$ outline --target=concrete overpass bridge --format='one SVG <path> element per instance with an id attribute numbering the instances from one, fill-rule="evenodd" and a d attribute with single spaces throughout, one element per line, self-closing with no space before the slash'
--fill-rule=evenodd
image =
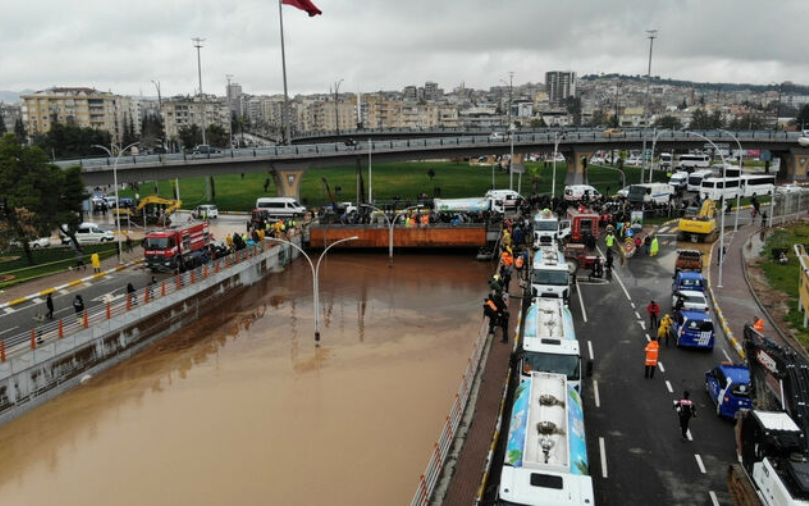
<path id="1" fill-rule="evenodd" d="M 55 162 L 62 167 L 81 165 L 86 183 L 91 186 L 112 185 L 115 171 L 120 184 L 179 178 L 260 172 L 266 173 L 274 178 L 279 196 L 298 196 L 302 179 L 309 168 L 360 164 L 371 155 L 373 162 L 380 163 L 420 160 L 461 158 L 509 154 L 512 148 L 512 139 L 490 139 L 488 135 L 462 135 L 450 136 L 444 130 L 434 137 L 426 131 L 419 131 L 420 137 L 357 140 L 352 143 L 342 141 L 228 150 L 214 154 L 121 155 L 116 166 L 115 158 L 93 158 Z M 781 157 L 780 179 L 806 179 L 809 166 L 809 149 L 798 145 L 798 132 L 752 131 L 729 132 L 716 130 L 690 132 L 663 130 L 656 133 L 649 129 L 646 134 L 646 147 L 650 150 L 654 142 L 656 152 L 676 150 L 680 152 L 708 147 L 705 137 L 720 146 L 732 150 L 738 149 L 734 136 L 745 150 L 757 149 L 770 151 L 773 157 Z M 586 162 L 598 150 L 641 150 L 644 143 L 643 129 L 622 131 L 618 134 L 607 135 L 601 130 L 588 129 L 572 130 L 517 131 L 513 136 L 514 155 L 535 152 L 552 152 L 557 141 L 558 151 L 567 160 L 566 184 L 579 184 L 588 182 Z"/>

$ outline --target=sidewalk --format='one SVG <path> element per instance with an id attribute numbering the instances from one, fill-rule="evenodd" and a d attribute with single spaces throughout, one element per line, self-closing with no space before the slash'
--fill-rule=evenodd
<path id="1" fill-rule="evenodd" d="M 710 266 L 703 270 L 708 278 L 708 289 L 716 316 L 715 321 L 742 358 L 744 358 L 743 341 L 744 324 L 752 322 L 756 315 L 760 316 L 768 322 L 770 329 L 777 329 L 768 313 L 759 300 L 748 279 L 746 269 L 746 259 L 759 255 L 763 245 L 757 236 L 761 230 L 760 225 L 746 224 L 734 232 L 728 226 L 725 238 L 726 257 L 721 272 L 717 261 L 721 241 L 716 241 L 705 261 Z"/>

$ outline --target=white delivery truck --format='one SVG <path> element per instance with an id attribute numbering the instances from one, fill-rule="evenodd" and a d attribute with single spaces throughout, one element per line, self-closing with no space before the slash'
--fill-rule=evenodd
<path id="1" fill-rule="evenodd" d="M 570 235 L 571 230 L 569 221 L 561 222 L 555 214 L 549 209 L 544 209 L 535 214 L 533 222 L 534 240 L 533 246 L 535 250 L 543 246 L 555 246 L 566 237 Z"/>
<path id="2" fill-rule="evenodd" d="M 570 271 L 563 254 L 556 246 L 543 246 L 535 251 L 531 275 L 531 283 L 532 297 L 546 297 L 568 299 L 571 290 L 570 283 Z"/>

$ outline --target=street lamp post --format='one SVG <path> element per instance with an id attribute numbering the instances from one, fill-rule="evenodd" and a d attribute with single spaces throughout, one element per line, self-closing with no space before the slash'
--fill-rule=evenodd
<path id="1" fill-rule="evenodd" d="M 292 242 L 272 237 L 265 237 L 268 239 L 280 243 L 286 244 L 298 250 L 307 260 L 312 271 L 313 281 L 313 286 L 314 328 L 315 345 L 317 348 L 320 344 L 320 329 L 319 286 L 319 269 L 322 261 L 326 254 L 330 249 L 338 244 L 358 239 L 358 235 L 338 240 L 326 247 L 320 255 L 315 265 L 309 255 L 300 247 Z"/>
<path id="2" fill-rule="evenodd" d="M 650 158 L 654 159 L 653 158 L 655 153 L 656 145 L 657 140 L 662 133 L 671 129 L 665 128 L 659 131 L 655 131 L 655 134 L 651 146 L 651 151 Z M 649 183 L 653 183 L 653 172 L 654 164 L 650 162 L 649 179 Z"/>
<path id="3" fill-rule="evenodd" d="M 200 99 L 200 105 L 202 109 L 202 144 L 207 145 L 206 136 L 206 109 L 204 96 L 202 87 L 201 66 L 201 54 L 200 50 L 205 39 L 197 37 L 192 39 L 194 46 L 197 50 L 199 91 Z"/>
<path id="4" fill-rule="evenodd" d="M 646 151 L 646 135 L 650 118 L 648 114 L 649 100 L 649 96 L 651 76 L 652 57 L 653 45 L 654 40 L 657 36 L 657 30 L 652 29 L 647 31 L 650 42 L 646 89 L 645 97 L 644 116 L 643 145 L 642 149 L 643 151 L 643 168 L 647 162 Z M 641 170 L 641 184 L 643 181 L 643 170 Z M 651 182 L 651 171 L 650 173 L 650 184 Z"/>
<path id="5" fill-rule="evenodd" d="M 719 252 L 720 258 L 719 265 L 718 288 L 723 288 L 723 268 L 725 260 L 724 247 L 724 236 L 725 214 L 722 206 L 724 203 L 724 196 L 723 196 L 719 211 L 721 216 L 720 221 L 720 248 Z M 719 154 L 723 164 L 723 189 L 726 184 L 726 176 L 727 164 L 724 156 L 716 144 L 708 138 L 698 133 L 689 130 L 686 135 L 694 135 L 702 139 L 711 144 L 715 151 Z"/>
<path id="6" fill-rule="evenodd" d="M 559 135 L 558 132 L 554 132 L 554 141 L 553 164 L 552 168 L 553 172 L 552 177 L 552 199 L 555 198 L 556 176 L 556 161 L 558 154 L 558 147 L 561 140 L 565 138 L 565 134 Z"/>
<path id="7" fill-rule="evenodd" d="M 340 78 L 335 84 L 335 118 L 336 132 L 339 136 L 340 131 L 339 124 L 339 88 L 344 79 Z"/>
<path id="8" fill-rule="evenodd" d="M 117 145 L 111 143 L 111 147 L 118 150 L 118 153 L 114 160 L 113 169 L 114 185 L 116 201 L 116 218 L 117 240 L 117 248 L 119 264 L 122 264 L 122 251 L 121 238 L 120 215 L 120 202 L 118 189 L 117 170 L 117 165 L 122 154 L 131 148 L 139 144 L 137 141 L 119 150 Z M 108 153 L 109 157 L 112 158 L 114 153 L 108 148 L 101 145 L 93 145 L 92 147 L 98 148 Z"/>
<path id="9" fill-rule="evenodd" d="M 513 190 L 513 175 L 514 153 L 514 138 L 515 126 L 512 122 L 509 127 L 510 148 L 509 171 L 509 190 Z"/>
<path id="10" fill-rule="evenodd" d="M 392 221 L 383 210 L 375 206 L 368 204 L 363 204 L 363 207 L 367 207 L 382 213 L 382 214 L 386 221 L 389 231 L 389 267 L 393 268 L 393 257 L 394 231 L 395 225 L 399 218 L 410 211 L 421 208 L 423 206 L 411 206 L 396 214 Z"/>
<path id="11" fill-rule="evenodd" d="M 739 170 L 740 176 L 743 169 L 743 153 L 741 144 L 737 137 L 730 132 L 726 130 L 720 129 L 720 131 L 730 136 L 737 144 L 738 149 L 739 153 Z M 741 183 L 741 176 L 740 179 L 740 184 L 737 189 L 736 215 L 734 225 L 734 232 L 738 231 L 738 226 L 740 210 L 740 199 L 742 190 Z"/>

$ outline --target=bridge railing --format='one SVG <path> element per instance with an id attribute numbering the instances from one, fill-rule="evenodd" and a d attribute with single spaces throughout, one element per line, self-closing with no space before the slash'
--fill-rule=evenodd
<path id="1" fill-rule="evenodd" d="M 243 249 L 216 259 L 156 284 L 150 284 L 129 295 L 124 288 L 107 293 L 102 303 L 72 315 L 49 321 L 43 313 L 36 313 L 31 327 L 0 340 L 0 362 L 5 362 L 9 356 L 20 354 L 65 337 L 102 323 L 115 317 L 135 310 L 141 305 L 153 304 L 170 294 L 181 290 L 185 287 L 204 280 L 213 274 L 233 266 L 262 252 L 264 248 L 253 244 Z"/>

